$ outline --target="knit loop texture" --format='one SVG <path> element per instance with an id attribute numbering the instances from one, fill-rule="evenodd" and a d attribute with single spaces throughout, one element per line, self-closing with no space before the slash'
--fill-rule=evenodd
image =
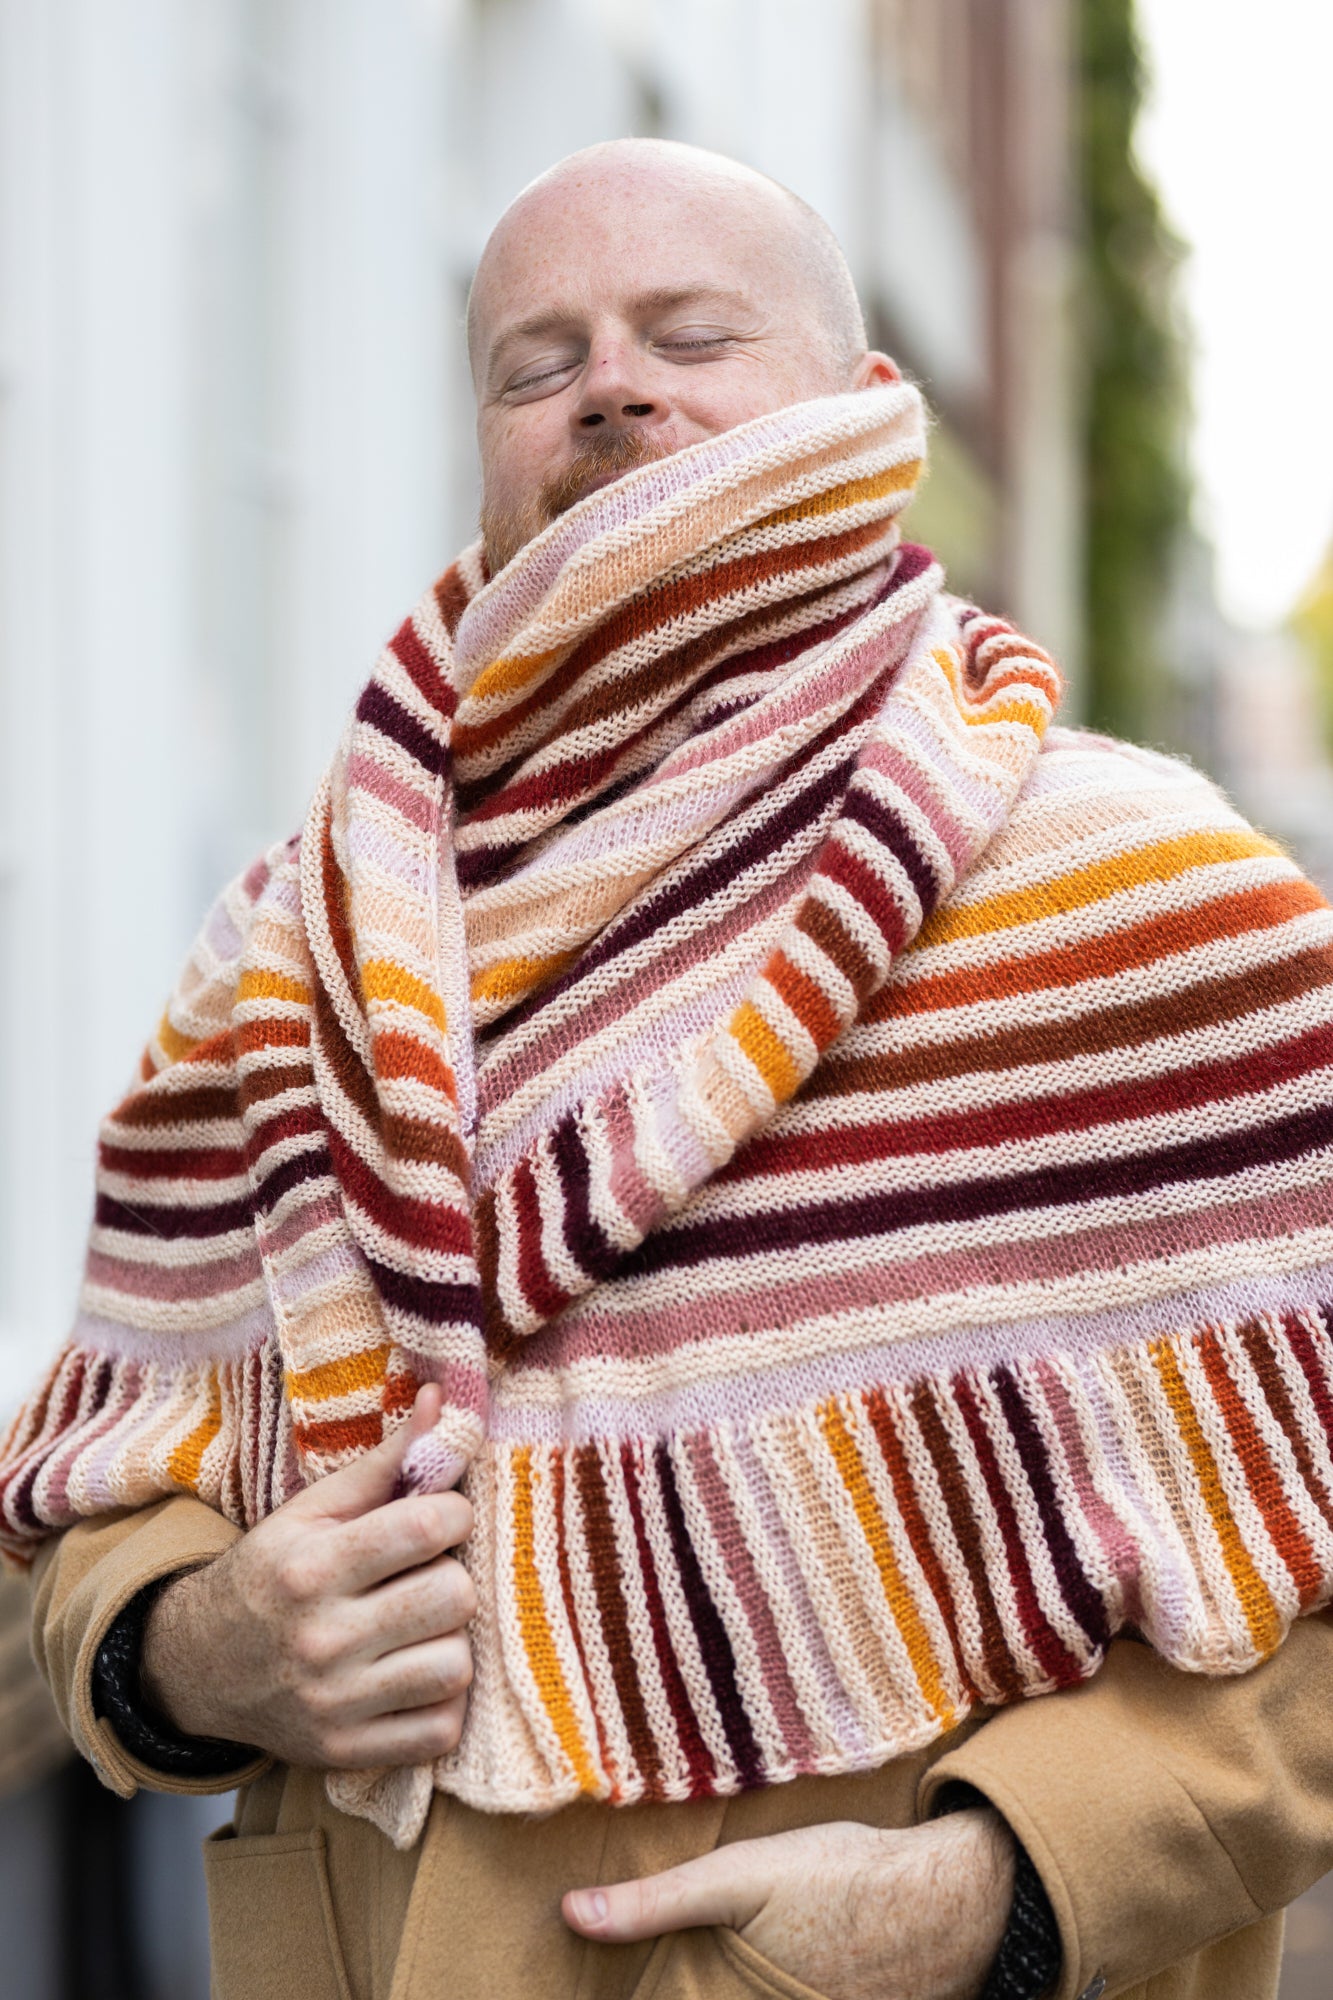
<path id="1" fill-rule="evenodd" d="M 492 579 L 475 547 L 449 569 L 384 647 L 298 837 L 271 850 L 220 897 L 144 1054 L 140 1081 L 105 1122 L 79 1320 L 0 1452 L 0 1540 L 16 1560 L 75 1519 L 188 1491 L 247 1526 L 402 1423 L 422 1381 L 443 1385 L 443 1416 L 407 1457 L 407 1484 L 471 1496 L 475 1676 L 461 1745 L 433 1769 L 333 1775 L 330 1796 L 409 1844 L 437 1786 L 489 1811 L 688 1798 L 877 1766 L 950 1730 L 969 1712 L 1084 1680 L 1126 1624 L 1183 1670 L 1244 1672 L 1333 1589 L 1333 915 L 1286 855 L 1183 764 L 1051 723 L 1061 684 L 1049 657 L 1004 621 L 948 595 L 939 565 L 898 531 L 926 450 L 918 392 L 902 383 L 784 409 L 639 469 L 569 509 Z"/>

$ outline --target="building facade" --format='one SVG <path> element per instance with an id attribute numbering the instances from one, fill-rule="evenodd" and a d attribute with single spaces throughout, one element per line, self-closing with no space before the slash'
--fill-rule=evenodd
<path id="1" fill-rule="evenodd" d="M 462 324 L 467 287 L 488 227 L 525 181 L 573 147 L 627 132 L 667 135 L 731 152 L 784 180 L 824 213 L 845 242 L 875 335 L 921 379 L 938 413 L 933 471 L 913 521 L 944 552 L 959 587 L 1009 611 L 1071 664 L 1077 664 L 1078 507 L 1069 290 L 1072 271 L 1067 0 L 192 0 L 0 0 L 0 1411 L 11 1404 L 69 1318 L 88 1210 L 94 1121 L 120 1090 L 207 900 L 252 853 L 294 826 L 381 638 L 474 526 L 476 485 Z"/>

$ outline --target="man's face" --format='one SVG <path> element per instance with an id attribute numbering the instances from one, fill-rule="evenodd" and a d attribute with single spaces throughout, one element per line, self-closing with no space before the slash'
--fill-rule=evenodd
<path id="1" fill-rule="evenodd" d="M 650 458 L 665 455 L 782 406 L 892 376 L 882 357 L 868 357 L 858 367 L 838 354 L 816 277 L 802 267 L 799 220 L 779 191 L 738 178 L 624 160 L 576 163 L 528 193 L 503 219 L 484 256 L 474 295 L 473 350 L 483 488 L 482 524 L 492 573 L 577 499 Z"/>

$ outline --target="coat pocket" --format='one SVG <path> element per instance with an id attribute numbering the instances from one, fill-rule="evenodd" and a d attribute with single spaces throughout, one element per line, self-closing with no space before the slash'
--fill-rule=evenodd
<path id="1" fill-rule="evenodd" d="M 352 2000 L 336 1932 L 326 1869 L 324 1833 L 318 1829 L 284 1834 L 239 1837 L 225 1828 L 204 1842 L 204 1861 L 208 1900 L 213 2000 L 339 2000 Z"/>
<path id="2" fill-rule="evenodd" d="M 728 1928 L 718 1926 L 668 1934 L 660 1939 L 631 2000 L 823 2000 L 820 1994 L 771 1962 Z"/>

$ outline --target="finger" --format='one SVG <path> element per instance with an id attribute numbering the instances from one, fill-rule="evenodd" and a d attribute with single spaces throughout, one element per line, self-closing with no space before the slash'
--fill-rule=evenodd
<path id="1" fill-rule="evenodd" d="M 569 1892 L 562 1900 L 562 1912 L 569 1926 L 583 1935 L 605 1941 L 624 1942 L 635 1941 L 694 1926 L 722 1924 L 736 1929 L 753 1920 L 773 1890 L 774 1861 L 764 1853 L 764 1840 L 733 1843 L 659 1874 L 611 1886 Z"/>
<path id="2" fill-rule="evenodd" d="M 477 1594 L 471 1576 L 461 1563 L 447 1553 L 434 1561 L 406 1571 L 355 1598 L 351 1607 L 362 1636 L 359 1649 L 374 1660 L 402 1647 L 461 1631 L 477 1613 Z"/>
<path id="3" fill-rule="evenodd" d="M 360 1674 L 346 1712 L 350 1720 L 369 1720 L 442 1705 L 466 1693 L 473 1676 L 472 1649 L 467 1639 L 459 1633 L 392 1652 Z"/>
<path id="4" fill-rule="evenodd" d="M 387 1580 L 432 1562 L 467 1539 L 473 1526 L 472 1508 L 465 1497 L 453 1491 L 439 1494 L 420 1494 L 387 1502 L 371 1513 L 339 1527 L 333 1552 L 340 1591 L 348 1595 L 369 1590 Z"/>
<path id="5" fill-rule="evenodd" d="M 409 1419 L 380 1444 L 329 1475 L 291 1503 L 295 1508 L 338 1520 L 352 1520 L 386 1504 L 394 1495 L 401 1463 L 413 1438 L 435 1427 L 442 1405 L 442 1392 L 437 1384 L 429 1383 L 419 1387 Z"/>
<path id="6" fill-rule="evenodd" d="M 430 1708 L 420 1708 L 374 1719 L 337 1733 L 328 1741 L 327 1756 L 333 1768 L 359 1769 L 431 1763 L 454 1750 L 460 1740 L 467 1703 L 465 1694 Z"/>

